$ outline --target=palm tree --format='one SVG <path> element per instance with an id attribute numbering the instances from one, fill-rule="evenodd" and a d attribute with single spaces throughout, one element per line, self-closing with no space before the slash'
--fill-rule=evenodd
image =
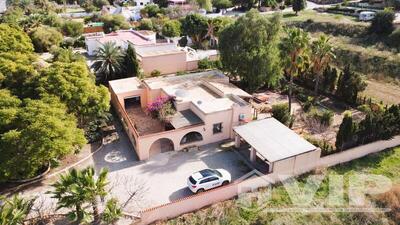
<path id="1" fill-rule="evenodd" d="M 72 220 L 79 222 L 89 220 L 89 216 L 86 210 L 85 204 L 88 203 L 91 205 L 93 212 L 94 224 L 100 224 L 100 215 L 98 207 L 98 198 L 104 199 L 104 198 L 108 193 L 106 189 L 107 183 L 107 176 L 108 172 L 105 168 L 101 170 L 97 178 L 95 176 L 95 171 L 93 167 L 89 167 L 80 171 L 73 169 L 65 175 L 62 175 L 59 181 L 52 185 L 55 189 L 54 191 L 50 192 L 54 198 L 58 199 L 58 205 L 57 209 L 64 208 L 74 208 L 76 209 L 67 216 Z"/>
<path id="2" fill-rule="evenodd" d="M 313 41 L 311 46 L 312 54 L 311 58 L 313 71 L 316 77 L 314 90 L 315 94 L 318 94 L 319 83 L 323 72 L 326 68 L 330 62 L 331 60 L 335 58 L 335 55 L 333 51 L 333 48 L 329 42 L 330 38 L 325 35 L 321 35 L 316 41 Z"/>
<path id="3" fill-rule="evenodd" d="M 31 209 L 33 204 L 33 200 L 25 200 L 16 195 L 14 195 L 11 199 L 0 198 L 1 201 L 3 201 L 0 206 L 0 225 L 12 225 L 23 224 L 23 222 Z"/>
<path id="4" fill-rule="evenodd" d="M 291 101 L 293 85 L 293 78 L 298 75 L 298 74 L 305 66 L 308 60 L 308 53 L 309 41 L 310 39 L 307 32 L 305 32 L 301 29 L 297 28 L 290 28 L 286 30 L 286 36 L 282 40 L 281 46 L 282 52 L 282 57 L 286 74 L 290 77 L 289 84 L 288 96 L 289 106 L 289 112 L 291 115 Z"/>
<path id="5" fill-rule="evenodd" d="M 100 197 L 103 202 L 104 198 L 108 193 L 106 189 L 106 187 L 108 184 L 107 178 L 108 172 L 108 170 L 103 168 L 100 172 L 96 180 L 95 171 L 93 167 L 88 167 L 82 171 L 82 188 L 84 189 L 86 196 L 87 201 L 91 204 L 93 211 L 94 220 L 94 224 L 99 224 L 100 222 L 100 215 L 98 207 L 98 198 Z"/>
<path id="6" fill-rule="evenodd" d="M 97 61 L 94 62 L 92 66 L 96 73 L 99 77 L 98 78 L 101 82 L 105 83 L 110 80 L 116 79 L 118 74 L 124 69 L 122 64 L 124 57 L 124 55 L 120 48 L 113 42 L 108 42 L 101 46 L 96 52 Z"/>
<path id="7" fill-rule="evenodd" d="M 57 210 L 63 208 L 74 208 L 75 210 L 67 214 L 70 220 L 80 222 L 87 218 L 88 215 L 85 210 L 84 205 L 86 201 L 86 195 L 85 189 L 82 188 L 81 178 L 83 177 L 82 172 L 75 169 L 73 169 L 63 176 L 62 174 L 58 181 L 51 186 L 55 188 L 55 191 L 48 192 L 53 195 L 52 198 L 56 198 L 58 200 L 57 205 Z"/>
<path id="8" fill-rule="evenodd" d="M 116 224 L 116 223 L 122 215 L 122 210 L 118 203 L 118 200 L 114 198 L 113 198 L 109 200 L 108 200 L 105 208 L 102 215 L 102 220 L 107 224 L 112 224 L 112 225 Z"/>

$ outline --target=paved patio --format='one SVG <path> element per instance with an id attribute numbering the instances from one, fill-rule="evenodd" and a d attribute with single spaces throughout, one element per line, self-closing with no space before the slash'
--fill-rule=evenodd
<path id="1" fill-rule="evenodd" d="M 84 168 L 88 166 L 94 166 L 97 172 L 104 167 L 109 169 L 110 192 L 112 196 L 117 197 L 122 204 L 126 203 L 123 211 L 135 214 L 140 210 L 152 207 L 185 197 L 192 194 L 187 187 L 186 181 L 189 175 L 197 171 L 207 168 L 222 168 L 228 170 L 231 174 L 233 180 L 239 178 L 249 172 L 250 170 L 242 156 L 236 152 L 231 150 L 224 150 L 217 144 L 212 144 L 200 147 L 200 150 L 195 150 L 188 152 L 169 152 L 159 154 L 146 161 L 139 161 L 133 149 L 121 127 L 116 126 L 120 137 L 119 141 L 106 145 L 103 149 L 95 153 L 92 158 L 80 164 L 77 168 Z M 55 202 L 46 192 L 51 190 L 50 184 L 54 182 L 56 178 L 31 187 L 24 191 L 23 195 L 32 197 L 39 196 L 42 202 L 47 206 L 53 208 L 55 207 Z"/>

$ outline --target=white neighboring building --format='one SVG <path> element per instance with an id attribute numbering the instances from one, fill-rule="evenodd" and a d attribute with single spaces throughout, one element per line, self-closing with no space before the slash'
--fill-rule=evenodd
<path id="1" fill-rule="evenodd" d="M 0 0 L 0 14 L 4 13 L 7 9 L 7 7 L 6 0 Z"/>
<path id="2" fill-rule="evenodd" d="M 135 6 L 143 6 L 153 3 L 153 0 L 134 0 Z"/>

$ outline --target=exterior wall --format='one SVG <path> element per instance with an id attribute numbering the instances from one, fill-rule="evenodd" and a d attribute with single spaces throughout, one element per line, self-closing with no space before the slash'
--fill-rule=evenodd
<path id="1" fill-rule="evenodd" d="M 319 161 L 319 165 L 317 166 L 323 167 L 327 167 L 342 163 L 344 163 L 355 159 L 360 158 L 369 154 L 379 152 L 385 149 L 390 148 L 397 146 L 400 146 L 400 136 L 395 136 L 395 137 L 389 140 L 384 140 L 375 142 L 360 146 L 337 153 L 322 157 Z"/>
<path id="2" fill-rule="evenodd" d="M 99 48 L 101 44 L 96 40 L 94 39 L 89 39 L 85 41 L 86 45 L 87 54 L 90 56 L 91 56 L 95 55 L 95 51 Z"/>
<path id="3" fill-rule="evenodd" d="M 321 154 L 321 150 L 318 148 L 317 150 L 306 153 L 296 156 L 295 163 L 293 171 L 294 174 L 301 174 L 307 171 L 308 171 L 312 170 L 315 166 L 316 162 L 318 162 L 320 158 Z"/>
<path id="4" fill-rule="evenodd" d="M 278 161 L 273 163 L 273 168 L 272 173 L 279 175 L 294 175 L 301 174 L 307 171 L 314 169 L 316 165 L 320 158 L 321 149 L 317 149 L 316 150 L 285 159 Z"/>
<path id="5" fill-rule="evenodd" d="M 141 61 L 140 63 L 142 68 L 145 75 L 150 75 L 152 71 L 157 70 L 161 72 L 161 74 L 168 74 L 175 73 L 179 71 L 185 71 L 186 69 L 186 54 L 184 51 L 174 54 L 163 55 L 153 56 L 143 57 L 141 56 Z"/>
<path id="6" fill-rule="evenodd" d="M 141 106 L 142 108 L 146 107 L 146 94 L 145 90 L 141 89 L 137 90 L 123 93 L 119 93 L 117 96 L 119 102 L 124 110 L 125 110 L 124 99 L 137 96 L 140 96 L 141 100 Z"/>
<path id="7" fill-rule="evenodd" d="M 184 68 L 188 71 L 190 71 L 198 69 L 198 60 L 193 60 L 195 61 L 187 61 L 186 64 L 186 68 Z"/>

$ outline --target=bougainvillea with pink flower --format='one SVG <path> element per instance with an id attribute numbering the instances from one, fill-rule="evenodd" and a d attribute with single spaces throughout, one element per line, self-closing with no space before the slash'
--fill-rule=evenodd
<path id="1" fill-rule="evenodd" d="M 147 112 L 154 117 L 159 117 L 159 113 L 163 108 L 166 104 L 171 105 L 172 105 L 172 102 L 173 98 L 165 96 L 158 96 L 155 101 L 152 102 L 147 104 Z"/>

